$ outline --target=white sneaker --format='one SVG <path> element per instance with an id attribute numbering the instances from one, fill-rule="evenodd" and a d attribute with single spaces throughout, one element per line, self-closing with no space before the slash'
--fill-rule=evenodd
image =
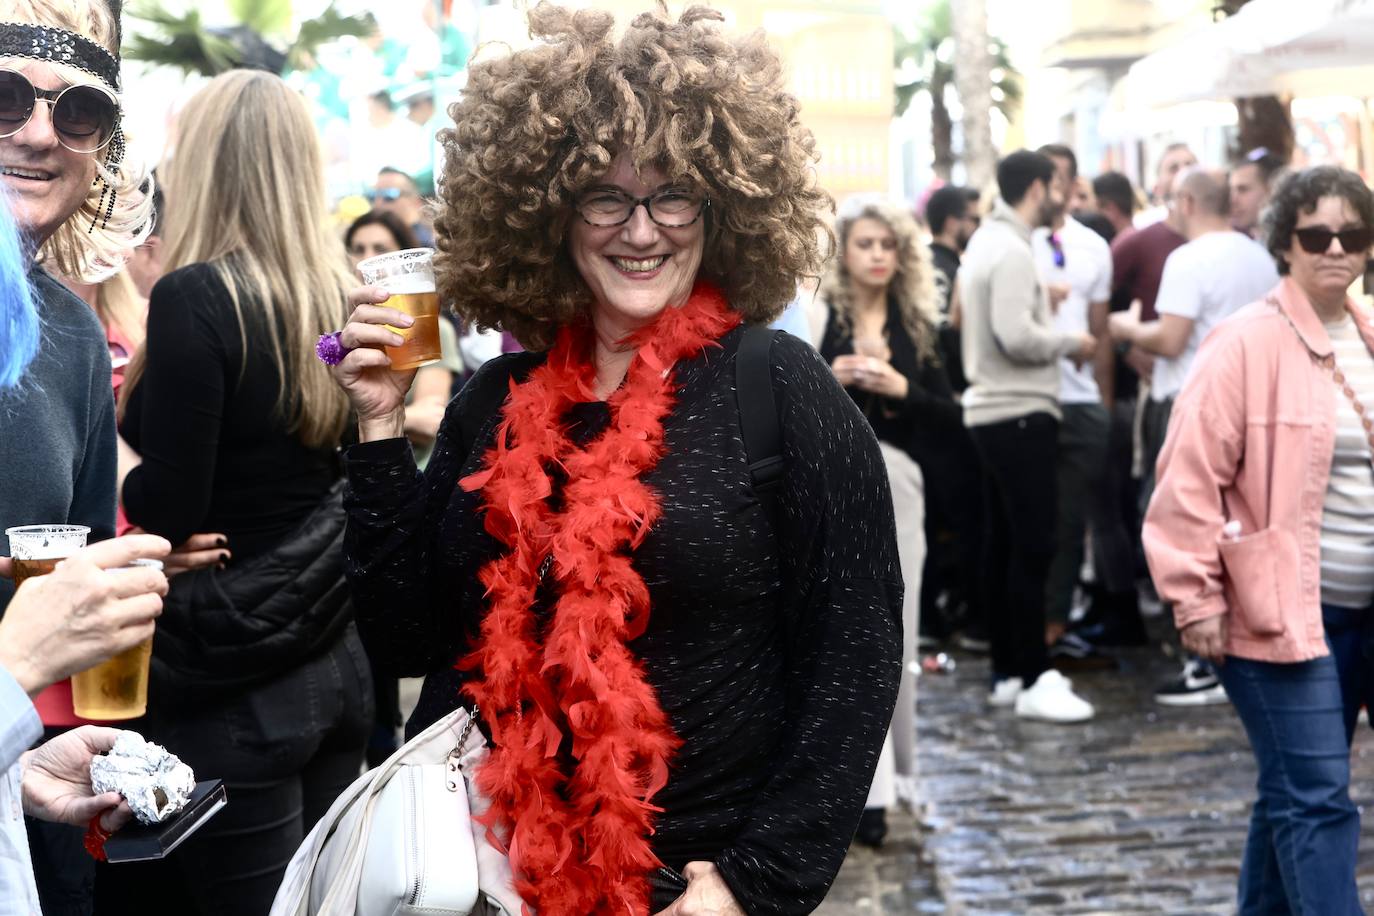
<path id="1" fill-rule="evenodd" d="M 1023 692 L 1023 679 L 1019 677 L 1009 677 L 996 681 L 992 690 L 988 695 L 987 701 L 990 706 L 1001 708 L 1009 707 L 1016 703 L 1018 696 Z"/>
<path id="2" fill-rule="evenodd" d="M 1015 701 L 1015 712 L 1018 717 L 1061 723 L 1081 722 L 1092 719 L 1095 713 L 1093 706 L 1072 691 L 1071 681 L 1055 669 L 1048 669 L 1038 677 L 1032 686 L 1020 692 Z"/>

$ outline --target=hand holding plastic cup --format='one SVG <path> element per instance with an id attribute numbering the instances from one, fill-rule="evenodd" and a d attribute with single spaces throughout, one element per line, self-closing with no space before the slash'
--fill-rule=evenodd
<path id="1" fill-rule="evenodd" d="M 90 528 L 85 526 L 60 524 L 62 525 L 32 525 L 8 528 L 5 533 L 9 540 L 15 586 L 22 584 L 27 578 L 52 573 L 59 561 L 74 554 L 86 546 Z"/>
<path id="2" fill-rule="evenodd" d="M 72 684 L 73 709 L 77 716 L 88 719 L 107 721 L 137 718 L 146 713 L 152 642 L 150 638 L 73 677 Z M 163 570 L 163 562 L 152 559 L 133 560 L 127 568 L 145 567 Z"/>
<path id="3" fill-rule="evenodd" d="M 365 284 L 385 289 L 391 295 L 382 305 L 405 313 L 415 320 L 410 328 L 387 327 L 405 340 L 400 346 L 384 348 L 395 370 L 413 369 L 439 360 L 442 355 L 439 333 L 439 306 L 432 265 L 434 250 L 428 247 L 392 252 L 366 259 L 358 263 L 357 268 Z"/>

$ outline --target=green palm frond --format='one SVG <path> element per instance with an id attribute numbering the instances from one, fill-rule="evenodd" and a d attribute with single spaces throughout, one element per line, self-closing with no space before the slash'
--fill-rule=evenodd
<path id="1" fill-rule="evenodd" d="M 228 11 L 235 21 L 264 37 L 284 36 L 290 32 L 293 15 L 292 0 L 227 0 Z"/>
<path id="2" fill-rule="evenodd" d="M 124 58 L 181 69 L 185 74 L 213 76 L 232 68 L 236 61 L 235 50 L 230 43 L 206 30 L 199 11 L 192 9 L 177 15 L 150 1 L 128 7 L 127 14 L 156 26 L 162 34 L 158 37 L 143 35 L 130 36 L 122 47 Z"/>
<path id="3" fill-rule="evenodd" d="M 130 37 L 122 51 L 128 59 L 177 68 L 188 74 L 211 76 L 239 67 L 255 67 L 281 72 L 306 65 L 320 46 L 346 36 L 366 36 L 376 28 L 371 16 L 344 16 L 331 3 L 320 16 L 301 22 L 293 38 L 291 32 L 293 13 L 291 0 L 229 0 L 228 7 L 237 24 L 221 28 L 207 28 L 199 11 L 193 8 L 177 13 L 158 0 L 141 0 L 128 8 L 126 13 L 153 26 L 146 34 Z"/>
<path id="4" fill-rule="evenodd" d="M 375 31 L 376 25 L 371 13 L 360 16 L 347 16 L 338 12 L 333 1 L 318 17 L 302 22 L 295 40 L 288 51 L 288 65 L 293 68 L 304 67 L 307 58 L 313 58 L 319 47 L 344 37 L 365 37 Z"/>
<path id="5" fill-rule="evenodd" d="M 953 28 L 950 0 L 942 0 L 926 8 L 924 19 L 909 28 L 894 27 L 894 65 L 898 71 L 894 112 L 898 117 L 905 112 L 916 95 L 922 92 L 942 92 L 954 82 Z M 994 87 L 1000 91 L 1000 98 L 993 103 L 1008 116 L 1023 98 L 1020 75 L 1011 64 L 1006 44 L 1000 39 L 991 37 L 989 51 L 995 68 L 1000 72 L 1000 78 L 994 80 Z"/>

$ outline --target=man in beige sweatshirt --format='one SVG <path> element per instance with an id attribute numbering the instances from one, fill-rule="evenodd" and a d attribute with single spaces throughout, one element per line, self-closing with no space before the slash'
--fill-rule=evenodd
<path id="1" fill-rule="evenodd" d="M 1074 693 L 1068 680 L 1048 665 L 1045 643 L 1045 592 L 1047 575 L 1055 550 L 1056 492 L 1061 356 L 1082 364 L 1092 359 L 1097 343 L 1091 335 L 1056 331 L 1051 304 L 1037 271 L 1031 246 L 1031 230 L 1047 225 L 1059 205 L 1052 161 L 1036 152 L 1020 151 L 1008 155 L 998 166 L 999 199 L 968 245 L 958 276 L 962 308 L 962 356 L 970 385 L 963 398 L 965 420 L 985 468 L 984 605 L 988 611 L 994 684 L 988 701 L 994 706 L 1014 706 L 1017 716 L 1056 722 L 1078 722 L 1093 718 L 1093 706 Z"/>

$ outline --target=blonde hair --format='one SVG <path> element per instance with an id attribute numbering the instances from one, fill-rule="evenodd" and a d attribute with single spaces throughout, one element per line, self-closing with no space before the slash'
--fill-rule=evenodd
<path id="1" fill-rule="evenodd" d="M 162 237 L 168 240 L 167 271 L 202 262 L 212 265 L 230 294 L 244 338 L 245 358 L 249 347 L 268 346 L 282 382 L 277 408 L 292 433 L 310 448 L 337 444 L 348 418 L 347 398 L 313 354 L 317 336 L 341 328 L 348 315 L 346 291 L 352 284 L 342 243 L 328 225 L 322 154 L 305 102 L 277 76 L 261 71 L 236 70 L 218 76 L 196 94 L 181 113 L 176 152 L 166 171 L 167 197 L 176 204 L 169 209 Z M 245 330 L 245 315 L 251 311 L 277 332 L 249 338 Z"/>
<path id="2" fill-rule="evenodd" d="M 575 12 L 546 2 L 529 11 L 532 48 L 472 65 L 462 99 L 448 109 L 455 126 L 438 134 L 447 161 L 438 191 L 436 275 L 441 298 L 478 326 L 508 330 L 530 350 L 549 347 L 558 328 L 584 316 L 592 296 L 568 253 L 565 239 L 575 196 L 607 171 L 618 152 L 628 153 L 636 169 L 654 165 L 670 180 L 701 191 L 709 198 L 701 275 L 722 285 L 732 308 L 750 320 L 763 323 L 777 316 L 795 294 L 798 278 L 820 269 L 819 212 L 831 202 L 816 184 L 814 137 L 799 121 L 799 103 L 787 90 L 786 72 L 762 32 L 731 38 L 710 24 L 723 15 L 703 7 L 691 7 L 674 23 L 661 11 L 638 15 L 618 41 L 613 35 L 614 18 L 609 12 L 586 9 Z"/>
<path id="3" fill-rule="evenodd" d="M 140 295 L 132 279 L 126 270 L 121 270 L 96 286 L 93 307 L 103 326 L 115 326 L 134 347 L 141 347 L 146 336 L 146 302 Z"/>
<path id="4" fill-rule="evenodd" d="M 118 163 L 110 163 L 111 144 L 93 155 L 98 177 L 103 180 L 94 182 L 81 206 L 40 246 L 36 259 L 52 268 L 53 273 L 92 283 L 99 282 L 116 273 L 151 230 L 152 200 L 151 177 L 126 157 Z M 108 4 L 102 0 L 6 0 L 0 21 L 38 24 L 63 28 L 84 36 L 118 56 L 118 24 Z M 110 88 L 92 74 L 72 66 L 48 62 L 55 72 L 69 84 L 88 84 Z M 116 194 L 113 212 L 101 206 L 103 194 L 108 186 Z M 0 67 L 26 63 L 28 58 L 0 58 Z"/>
<path id="5" fill-rule="evenodd" d="M 859 219 L 870 219 L 883 223 L 893 234 L 897 243 L 897 269 L 890 283 L 889 292 L 897 301 L 903 325 L 911 339 L 921 360 L 938 360 L 936 329 L 938 318 L 933 269 L 930 252 L 922 240 L 914 217 L 904 209 L 884 199 L 872 198 L 845 204 L 837 218 L 835 229 L 838 239 L 838 250 L 822 282 L 819 295 L 830 305 L 840 328 L 852 329 L 853 296 L 845 256 L 849 233 Z"/>

